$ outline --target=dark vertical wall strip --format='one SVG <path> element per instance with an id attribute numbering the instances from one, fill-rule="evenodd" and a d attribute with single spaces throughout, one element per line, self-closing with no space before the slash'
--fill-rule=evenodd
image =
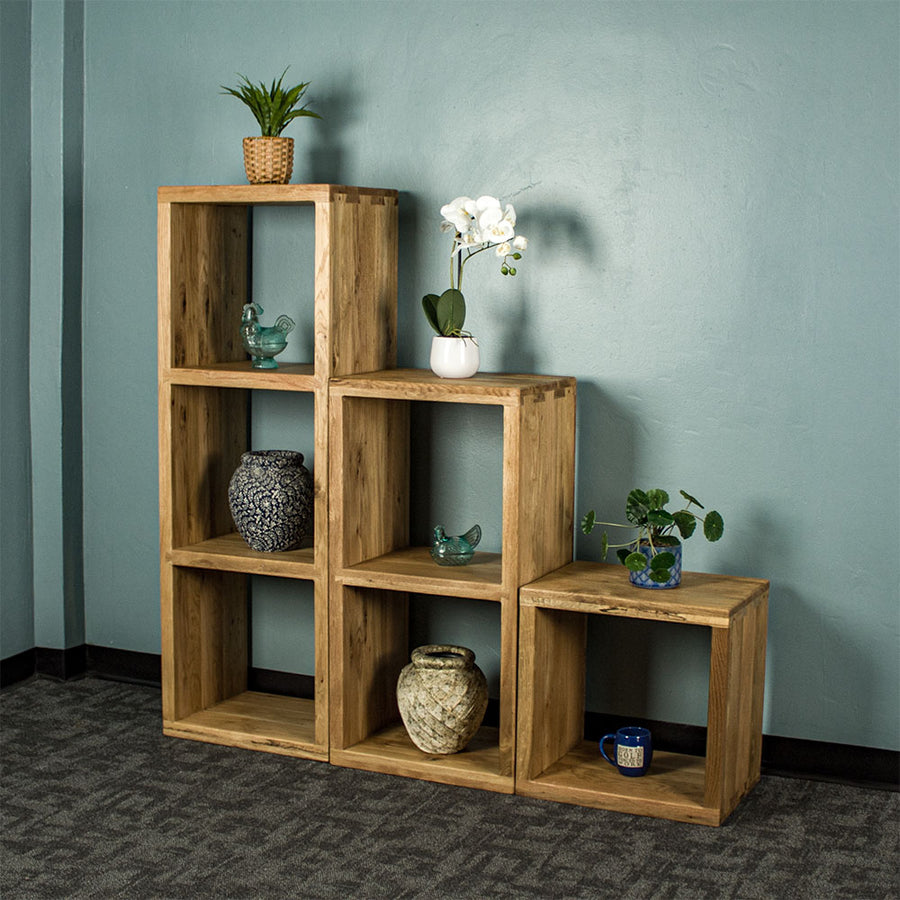
<path id="1" fill-rule="evenodd" d="M 66 3 L 64 8 L 63 155 L 63 333 L 61 365 L 62 369 L 62 474 L 64 530 L 63 571 L 66 608 L 65 615 L 66 647 L 84 644 L 85 634 L 83 559 L 82 368 L 82 300 L 84 81 L 84 5 L 80 1 Z"/>

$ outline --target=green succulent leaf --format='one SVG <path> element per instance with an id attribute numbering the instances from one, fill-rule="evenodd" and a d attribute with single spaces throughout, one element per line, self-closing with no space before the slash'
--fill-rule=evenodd
<path id="1" fill-rule="evenodd" d="M 645 492 L 639 489 L 633 489 L 628 495 L 626 502 L 626 517 L 628 521 L 637 526 L 647 525 L 647 517 L 650 507 L 648 496 Z"/>
<path id="2" fill-rule="evenodd" d="M 685 539 L 691 537 L 695 530 L 697 522 L 696 518 L 690 512 L 680 511 L 673 514 L 673 518 L 681 536 Z"/>
<path id="3" fill-rule="evenodd" d="M 668 551 L 664 551 L 656 554 L 650 560 L 650 566 L 651 570 L 655 570 L 660 569 L 668 571 L 675 563 L 676 559 L 674 554 Z"/>
<path id="4" fill-rule="evenodd" d="M 465 320 L 466 310 L 465 300 L 462 293 L 458 290 L 452 288 L 443 292 L 436 304 L 436 315 L 441 335 L 450 336 L 460 334 Z"/>
<path id="5" fill-rule="evenodd" d="M 720 514 L 716 511 L 710 511 L 706 516 L 704 522 L 704 536 L 711 542 L 718 541 L 722 536 L 724 532 L 724 523 Z"/>
<path id="6" fill-rule="evenodd" d="M 628 553 L 623 561 L 626 567 L 631 571 L 636 572 L 640 572 L 647 568 L 647 558 L 641 553 L 636 551 L 634 552 Z"/>
<path id="7" fill-rule="evenodd" d="M 583 518 L 581 522 L 581 529 L 583 533 L 587 535 L 591 534 L 595 524 L 596 518 L 594 510 L 590 510 Z"/>
<path id="8" fill-rule="evenodd" d="M 242 101 L 250 109 L 260 128 L 262 136 L 270 137 L 279 136 L 288 124 L 295 118 L 302 116 L 322 117 L 304 107 L 295 110 L 311 82 L 303 82 L 285 91 L 282 86 L 287 67 L 278 79 L 273 81 L 268 88 L 264 82 L 255 85 L 244 75 L 238 73 L 241 82 L 236 89 L 222 86 L 223 92 L 231 95 Z"/>
<path id="9" fill-rule="evenodd" d="M 683 490 L 680 491 L 681 496 L 689 502 L 694 504 L 700 508 L 700 509 L 704 509 L 703 505 L 694 497 Z"/>

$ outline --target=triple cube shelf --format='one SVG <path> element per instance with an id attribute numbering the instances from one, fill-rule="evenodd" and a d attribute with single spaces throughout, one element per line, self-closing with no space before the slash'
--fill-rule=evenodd
<path id="1" fill-rule="evenodd" d="M 393 366 L 396 361 L 397 191 L 333 185 L 223 186 L 161 187 L 158 192 L 159 412 L 163 722 L 165 734 L 327 761 L 329 754 L 328 723 L 328 387 L 331 377 Z M 314 460 L 306 460 L 314 475 L 313 539 L 308 547 L 284 553 L 256 553 L 234 531 L 227 500 L 228 481 L 249 446 L 250 393 L 258 390 L 307 393 L 313 397 Z M 284 297 L 306 309 L 312 319 L 313 359 L 306 363 L 280 364 L 278 370 L 252 370 L 238 334 L 243 304 L 249 301 L 253 212 L 259 206 L 311 208 L 315 226 L 315 245 L 306 249 L 307 264 L 314 272 L 314 297 L 297 298 L 297 288 L 288 285 Z M 248 690 L 249 579 L 252 575 L 304 580 L 314 584 L 314 699 L 283 697 Z"/>

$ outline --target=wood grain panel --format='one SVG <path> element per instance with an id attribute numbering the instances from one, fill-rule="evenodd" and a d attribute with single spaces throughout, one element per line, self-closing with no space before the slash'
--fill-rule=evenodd
<path id="1" fill-rule="evenodd" d="M 572 377 L 519 374 L 485 373 L 480 372 L 467 379 L 443 379 L 433 374 L 430 370 L 402 368 L 336 378 L 332 382 L 332 393 L 344 396 L 371 396 L 397 399 L 510 406 L 518 406 L 530 396 L 574 388 L 576 382 Z"/>
<path id="2" fill-rule="evenodd" d="M 516 528 L 519 551 L 518 569 L 514 576 L 518 587 L 571 562 L 573 549 L 575 428 L 575 388 L 571 387 L 528 397 L 519 409 L 520 422 L 518 459 L 510 461 L 518 466 L 519 495 Z"/>
<path id="3" fill-rule="evenodd" d="M 623 566 L 583 561 L 576 561 L 524 587 L 519 598 L 522 603 L 570 610 L 726 628 L 733 617 L 746 605 L 758 602 L 767 595 L 768 581 L 704 573 L 684 572 L 681 586 L 674 590 L 653 590 L 636 588 L 629 583 L 627 570 Z"/>
<path id="4" fill-rule="evenodd" d="M 585 614 L 523 606 L 520 610 L 519 651 L 519 686 L 518 690 L 519 732 L 517 776 L 526 780 L 536 778 L 583 740 L 585 689 L 585 657 L 587 633 L 587 618 Z"/>
<path id="5" fill-rule="evenodd" d="M 247 683 L 247 649 L 248 631 L 246 577 L 202 570 L 172 568 L 171 598 L 163 633 L 163 653 L 171 668 L 171 681 L 163 686 L 167 717 L 176 720 L 213 705 L 246 689 Z"/>
<path id="6" fill-rule="evenodd" d="M 166 359 L 168 366 L 198 366 L 246 359 L 239 333 L 242 307 L 248 298 L 248 210 L 244 207 L 175 204 L 168 208 L 168 255 L 160 258 L 162 288 L 165 292 L 162 302 L 168 306 L 168 338 L 172 341 Z"/>
<path id="7" fill-rule="evenodd" d="M 246 392 L 207 388 L 172 386 L 169 393 L 170 412 L 164 416 L 170 420 L 169 443 L 164 449 L 168 458 L 161 459 L 161 465 L 169 466 L 167 493 L 160 497 L 161 515 L 170 520 L 172 547 L 194 544 L 233 531 L 233 524 L 227 498 L 229 482 L 247 446 L 248 417 Z"/>
<path id="8" fill-rule="evenodd" d="M 335 764 L 376 772 L 505 793 L 513 793 L 514 784 L 512 776 L 501 774 L 501 768 L 497 729 L 482 726 L 462 752 L 448 755 L 426 754 L 413 745 L 402 723 L 395 723 L 344 750 L 333 750 L 331 760 Z"/>
<path id="9" fill-rule="evenodd" d="M 331 718 L 331 743 L 333 749 L 344 749 L 365 739 L 399 718 L 396 696 L 396 684 L 401 670 L 408 661 L 408 601 L 407 594 L 358 588 L 334 586 L 331 595 L 330 651 L 332 686 L 330 694 Z"/>
<path id="10" fill-rule="evenodd" d="M 339 570 L 407 546 L 409 538 L 409 409 L 407 403 L 369 398 L 332 398 L 332 456 L 331 503 L 332 565 Z"/>

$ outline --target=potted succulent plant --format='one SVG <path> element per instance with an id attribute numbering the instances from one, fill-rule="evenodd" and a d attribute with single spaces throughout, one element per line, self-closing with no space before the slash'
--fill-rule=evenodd
<path id="1" fill-rule="evenodd" d="M 243 138 L 243 149 L 245 170 L 250 183 L 288 183 L 291 177 L 293 165 L 293 138 L 282 137 L 282 133 L 289 123 L 299 117 L 322 117 L 307 108 L 307 104 L 297 108 L 310 83 L 302 82 L 290 88 L 281 87 L 287 68 L 279 79 L 267 87 L 264 82 L 254 86 L 246 76 L 238 74 L 242 80 L 237 88 L 222 86 L 223 92 L 236 97 L 248 106 L 260 126 L 261 136 Z"/>
<path id="2" fill-rule="evenodd" d="M 601 555 L 604 559 L 609 548 L 617 548 L 617 556 L 628 570 L 631 583 L 641 587 L 654 588 L 674 588 L 681 582 L 682 552 L 681 540 L 672 533 L 676 528 L 684 541 L 693 535 L 698 523 L 702 523 L 704 536 L 713 543 L 722 537 L 724 526 L 722 516 L 715 510 L 699 515 L 690 508 L 705 509 L 698 500 L 682 490 L 680 494 L 688 503 L 683 509 L 671 513 L 665 509 L 670 499 L 665 490 L 657 489 L 646 491 L 635 489 L 629 493 L 626 503 L 626 515 L 629 525 L 596 521 L 594 510 L 590 510 L 582 519 L 581 527 L 584 534 L 590 534 L 596 525 L 637 529 L 637 536 L 623 544 L 609 544 L 607 531 L 602 534 Z"/>
<path id="3" fill-rule="evenodd" d="M 443 219 L 440 230 L 454 234 L 450 262 L 450 287 L 440 295 L 430 294 L 423 297 L 422 304 L 427 320 L 436 334 L 432 341 L 431 369 L 441 377 L 469 377 L 477 371 L 480 362 L 478 344 L 472 334 L 463 330 L 466 314 L 466 303 L 461 290 L 465 264 L 472 257 L 491 248 L 501 260 L 500 272 L 505 276 L 516 276 L 515 264 L 527 246 L 527 239 L 515 233 L 516 215 L 514 207 L 509 203 L 503 209 L 498 198 L 485 195 L 474 200 L 468 197 L 458 197 L 441 208 Z"/>

